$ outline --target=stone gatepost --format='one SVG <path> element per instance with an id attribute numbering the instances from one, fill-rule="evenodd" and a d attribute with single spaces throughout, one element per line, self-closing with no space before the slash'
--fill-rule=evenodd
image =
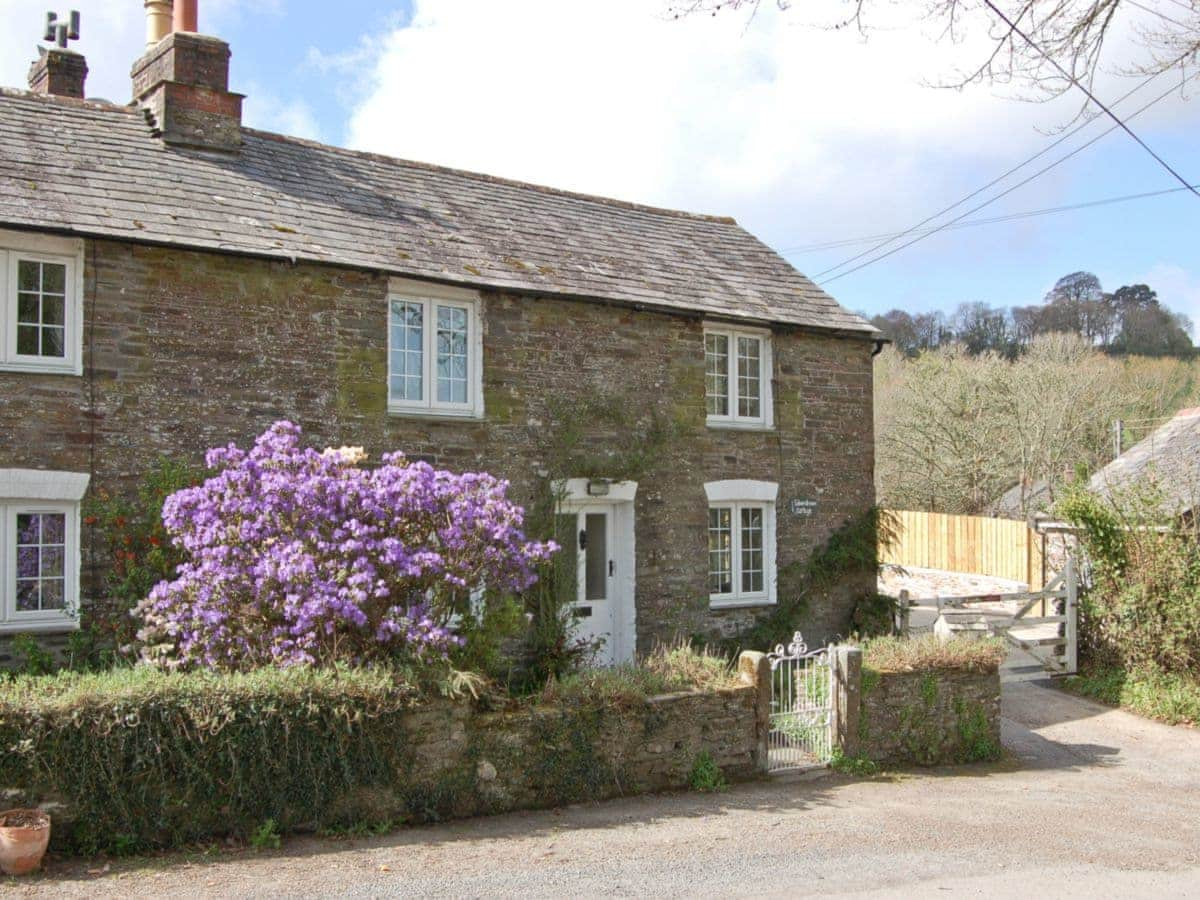
<path id="1" fill-rule="evenodd" d="M 832 648 L 832 659 L 833 743 L 847 757 L 857 756 L 859 752 L 859 724 L 861 712 L 862 650 L 857 647 L 841 645 Z"/>
<path id="2" fill-rule="evenodd" d="M 744 651 L 739 654 L 738 665 L 738 672 L 742 681 L 755 687 L 757 696 L 756 713 L 756 737 L 755 764 L 760 772 L 768 772 L 768 737 L 770 726 L 771 684 L 771 668 L 766 654 L 755 651 Z"/>

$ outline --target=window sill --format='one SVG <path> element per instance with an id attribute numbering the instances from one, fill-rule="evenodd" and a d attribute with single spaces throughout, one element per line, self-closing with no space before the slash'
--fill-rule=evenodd
<path id="1" fill-rule="evenodd" d="M 33 362 L 0 362 L 0 372 L 9 372 L 27 374 L 62 375 L 67 376 L 82 376 L 82 367 L 70 363 L 66 364 L 45 364 Z"/>
<path id="2" fill-rule="evenodd" d="M 0 638 L 19 634 L 33 633 L 37 634 L 74 632 L 80 629 L 79 619 L 64 617 L 51 619 L 37 619 L 0 622 Z"/>
<path id="3" fill-rule="evenodd" d="M 776 430 L 774 425 L 770 424 L 750 422 L 745 422 L 733 420 L 715 420 L 710 418 L 706 420 L 706 427 L 716 430 L 739 431 L 768 432 L 772 432 Z"/>
<path id="4" fill-rule="evenodd" d="M 433 421 L 459 420 L 480 421 L 484 418 L 483 412 L 478 410 L 434 410 L 427 408 L 413 408 L 388 405 L 387 414 L 392 417 Z"/>
<path id="5" fill-rule="evenodd" d="M 775 606 L 777 602 L 773 599 L 767 598 L 762 599 L 746 600 L 737 599 L 729 600 L 709 600 L 709 608 L 712 610 L 730 610 L 755 608 Z"/>

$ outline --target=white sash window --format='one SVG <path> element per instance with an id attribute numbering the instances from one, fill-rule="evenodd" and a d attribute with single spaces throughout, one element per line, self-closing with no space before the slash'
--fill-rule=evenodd
<path id="1" fill-rule="evenodd" d="M 80 541 L 79 503 L 88 483 L 88 474 L 0 468 L 0 602 L 0 632 L 41 631 L 62 630 L 77 627 L 79 603 Z"/>
<path id="2" fill-rule="evenodd" d="M 394 414 L 482 417 L 482 339 L 478 292 L 399 279 L 392 279 L 389 295 L 388 328 L 389 332 L 388 409 Z"/>
<path id="3" fill-rule="evenodd" d="M 746 480 L 708 482 L 705 486 L 708 502 L 708 590 L 711 607 L 765 605 L 776 603 L 776 559 L 775 510 L 778 487 L 775 483 Z"/>

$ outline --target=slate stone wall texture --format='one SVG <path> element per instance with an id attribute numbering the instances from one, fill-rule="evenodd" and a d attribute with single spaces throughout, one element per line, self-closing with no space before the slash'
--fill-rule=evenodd
<path id="1" fill-rule="evenodd" d="M 485 469 L 512 480 L 514 497 L 527 503 L 545 466 L 546 430 L 553 427 L 551 401 L 575 405 L 601 394 L 622 399 L 631 422 L 657 415 L 680 430 L 639 484 L 635 509 L 638 647 L 696 633 L 730 633 L 756 616 L 756 610 L 710 611 L 707 600 L 706 505 L 703 482 L 735 477 L 779 482 L 778 566 L 806 558 L 834 529 L 874 504 L 871 342 L 781 329 L 774 332 L 776 430 L 766 432 L 716 430 L 705 427 L 702 319 L 596 303 L 483 292 L 485 418 L 481 420 L 435 420 L 390 416 L 386 409 L 386 277 L 380 273 L 90 239 L 85 246 L 84 377 L 0 373 L 0 466 L 93 471 L 92 488 L 129 489 L 158 454 L 198 461 L 209 446 L 248 442 L 276 419 L 293 419 L 316 445 L 363 445 L 372 456 L 395 449 L 451 469 Z M 874 588 L 871 575 L 813 603 L 801 627 L 813 645 L 845 631 L 854 595 Z M 599 424 L 584 430 L 594 455 L 601 457 L 616 439 L 615 426 Z M 818 501 L 811 517 L 793 516 L 787 509 L 791 498 Z M 85 528 L 84 560 L 98 564 Z M 95 580 L 83 586 L 84 597 L 96 595 Z"/>
<path id="2" fill-rule="evenodd" d="M 730 688 L 684 692 L 597 706 L 586 697 L 486 711 L 466 700 L 428 699 L 384 725 L 363 723 L 352 732 L 364 740 L 386 739 L 380 728 L 394 728 L 397 770 L 388 778 L 366 770 L 350 774 L 363 777 L 360 785 L 341 794 L 327 811 L 327 821 L 344 823 L 415 822 L 500 813 L 520 809 L 547 808 L 648 792 L 689 788 L 697 760 L 705 753 L 729 782 L 760 776 L 758 688 L 749 684 Z M 149 817 L 127 823 L 131 834 L 166 838 L 172 827 L 155 817 L 154 809 L 181 807 L 195 788 L 195 773 L 151 779 L 163 794 L 150 797 L 137 813 Z M 25 795 L 17 784 L 14 802 L 53 809 L 55 845 L 68 850 L 79 814 L 70 797 L 47 792 Z M 285 810 L 278 823 L 285 830 L 310 831 L 319 824 L 295 819 L 296 810 Z M 261 791 L 285 797 L 288 785 L 276 784 L 267 773 Z M 111 755 L 115 766 L 131 764 L 128 757 L 115 748 Z M 257 827 L 257 823 L 229 821 L 222 828 Z M 226 750 L 236 757 L 240 746 L 235 738 Z M 247 765 L 254 765 L 255 748 L 248 751 Z M 295 701 L 280 695 L 282 708 Z M 113 733 L 114 747 L 125 736 Z"/>
<path id="3" fill-rule="evenodd" d="M 414 739 L 412 781 L 433 791 L 450 782 L 458 782 L 454 815 L 467 816 L 687 787 L 697 757 L 706 752 L 731 781 L 759 775 L 758 750 L 757 688 L 748 685 L 729 689 L 663 695 L 594 716 L 553 705 L 526 707 L 511 712 L 473 713 L 465 704 L 441 703 L 413 712 L 404 731 Z"/>
<path id="4" fill-rule="evenodd" d="M 939 765 L 973 761 L 973 755 L 990 748 L 1000 749 L 1000 678 L 998 669 L 990 672 L 944 671 L 893 673 L 879 673 L 863 668 L 857 753 L 878 762 L 897 764 Z"/>

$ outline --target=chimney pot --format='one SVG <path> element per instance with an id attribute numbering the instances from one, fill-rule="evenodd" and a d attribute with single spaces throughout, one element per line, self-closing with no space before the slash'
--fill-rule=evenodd
<path id="1" fill-rule="evenodd" d="M 85 81 L 88 70 L 84 56 L 72 50 L 54 47 L 47 49 L 39 48 L 39 58 L 32 63 L 27 77 L 31 91 L 40 94 L 78 98 L 83 99 Z"/>
<path id="2" fill-rule="evenodd" d="M 174 0 L 173 19 L 173 31 L 180 32 L 194 33 L 198 32 L 198 0 Z"/>
<path id="3" fill-rule="evenodd" d="M 151 48 L 172 31 L 172 0 L 144 0 L 144 6 L 146 14 L 146 23 L 147 49 Z"/>

